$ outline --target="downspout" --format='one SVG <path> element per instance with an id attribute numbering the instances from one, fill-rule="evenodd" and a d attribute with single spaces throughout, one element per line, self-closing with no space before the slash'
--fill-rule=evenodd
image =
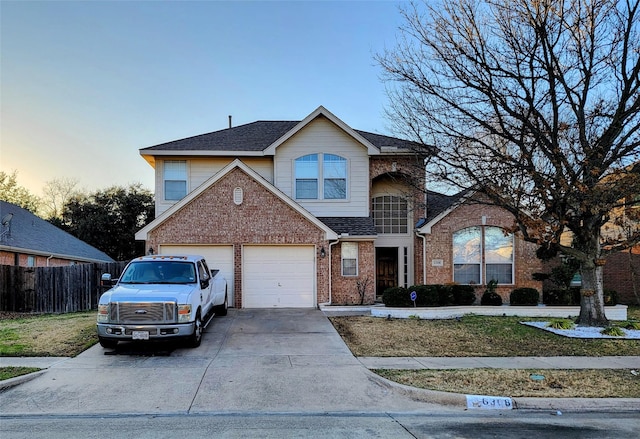
<path id="1" fill-rule="evenodd" d="M 423 260 L 422 258 L 423 278 L 423 285 L 427 285 L 426 276 L 426 239 L 425 235 L 421 234 L 420 234 L 418 230 L 416 230 L 416 236 L 422 239 L 422 252 Z"/>
<path id="2" fill-rule="evenodd" d="M 328 255 L 329 261 L 329 301 L 326 303 L 321 303 L 321 305 L 330 305 L 333 303 L 333 299 L 331 297 L 331 286 L 332 288 L 331 280 L 332 276 L 331 269 L 331 247 L 335 246 L 339 241 L 329 242 L 329 251 L 327 257 Z"/>
<path id="3" fill-rule="evenodd" d="M 49 255 L 51 256 L 47 257 L 46 262 L 46 266 L 49 267 L 50 265 L 50 261 L 53 257 L 53 255 Z"/>

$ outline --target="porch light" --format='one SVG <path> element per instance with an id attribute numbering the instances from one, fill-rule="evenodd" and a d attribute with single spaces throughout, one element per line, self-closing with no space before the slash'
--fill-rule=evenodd
<path id="1" fill-rule="evenodd" d="M 320 251 L 320 256 L 321 258 L 325 258 L 326 254 L 325 249 L 323 246 Z"/>

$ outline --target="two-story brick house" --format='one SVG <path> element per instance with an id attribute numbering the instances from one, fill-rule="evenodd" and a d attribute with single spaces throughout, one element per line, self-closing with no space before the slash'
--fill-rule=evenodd
<path id="1" fill-rule="evenodd" d="M 156 219 L 136 234 L 136 239 L 145 240 L 148 252 L 203 254 L 211 267 L 220 269 L 231 283 L 229 303 L 236 307 L 314 307 L 320 304 L 355 304 L 361 301 L 359 286 L 368 281 L 363 303 L 370 303 L 388 286 L 424 283 L 457 281 L 454 270 L 465 271 L 464 282 L 483 283 L 486 267 L 465 268 L 465 264 L 477 264 L 475 259 L 463 260 L 452 255 L 455 219 L 464 211 L 457 207 L 462 197 L 427 196 L 427 202 L 438 201 L 425 209 L 425 192 L 413 190 L 416 172 L 423 160 L 409 141 L 355 130 L 323 107 L 319 107 L 301 121 L 260 121 L 141 149 L 140 153 L 156 170 Z M 501 259 L 502 280 L 530 285 L 531 249 L 512 236 L 500 241 L 502 250 L 511 252 L 509 265 Z M 496 235 L 488 226 L 505 227 L 512 225 L 497 208 L 475 206 L 474 218 L 464 218 L 460 229 L 469 229 L 458 240 Z M 516 258 L 525 255 L 526 263 L 520 264 Z M 433 233 L 440 227 L 447 236 Z M 473 279 L 473 269 L 482 274 Z"/>

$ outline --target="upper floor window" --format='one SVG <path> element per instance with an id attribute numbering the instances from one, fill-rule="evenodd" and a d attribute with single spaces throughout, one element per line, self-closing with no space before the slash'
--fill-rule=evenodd
<path id="1" fill-rule="evenodd" d="M 331 154 L 324 154 L 323 159 L 324 199 L 346 199 L 347 160 L 339 156 Z"/>
<path id="2" fill-rule="evenodd" d="M 461 284 L 479 284 L 494 280 L 501 284 L 513 284 L 513 234 L 506 234 L 501 228 L 488 226 L 484 227 L 476 226 L 459 230 L 453 234 L 453 247 L 454 281 Z"/>
<path id="3" fill-rule="evenodd" d="M 404 234 L 408 233 L 408 205 L 406 199 L 398 196 L 385 195 L 373 198 L 372 203 L 372 213 L 377 233 L 382 234 Z"/>
<path id="4" fill-rule="evenodd" d="M 164 200 L 177 201 L 185 197 L 187 193 L 187 165 L 186 161 L 164 161 Z"/>
<path id="5" fill-rule="evenodd" d="M 345 158 L 331 154 L 309 154 L 295 160 L 295 195 L 296 199 L 347 199 L 347 161 Z M 319 185 L 320 180 L 323 184 Z"/>

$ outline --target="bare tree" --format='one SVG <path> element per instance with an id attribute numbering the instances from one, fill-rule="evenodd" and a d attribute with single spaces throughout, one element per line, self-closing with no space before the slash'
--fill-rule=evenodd
<path id="1" fill-rule="evenodd" d="M 78 184 L 78 179 L 65 177 L 63 178 L 56 178 L 50 181 L 47 181 L 43 189 L 42 204 L 42 208 L 45 218 L 51 219 L 55 218 L 62 219 L 63 209 L 66 203 L 70 201 L 74 196 L 80 194 L 76 187 Z"/>
<path id="2" fill-rule="evenodd" d="M 390 99 L 389 116 L 398 131 L 418 141 L 434 155 L 427 166 L 428 178 L 462 189 L 474 188 L 489 202 L 503 207 L 514 215 L 514 227 L 529 241 L 538 243 L 549 257 L 558 251 L 579 260 L 582 279 L 580 325 L 606 325 L 603 303 L 603 264 L 607 251 L 629 248 L 640 240 L 638 230 L 628 238 L 605 246 L 600 233 L 612 210 L 640 191 L 640 32 L 638 0 L 450 0 L 439 2 L 414 3 L 401 11 L 405 19 L 396 47 L 377 56 L 387 81 Z M 567 231 L 572 233 L 573 245 L 561 245 L 560 236 Z"/>

